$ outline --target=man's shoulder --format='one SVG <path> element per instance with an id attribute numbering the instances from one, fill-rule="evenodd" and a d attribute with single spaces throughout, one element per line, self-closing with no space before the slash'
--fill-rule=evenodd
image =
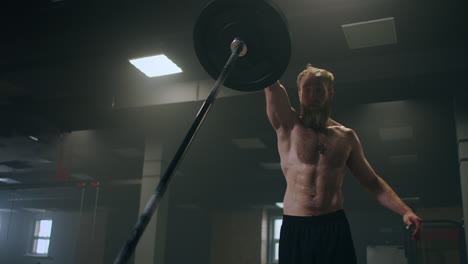
<path id="1" fill-rule="evenodd" d="M 341 132 L 347 134 L 351 134 L 356 132 L 351 128 L 341 125 L 336 125 L 338 126 L 333 126 L 333 128 Z"/>
<path id="2" fill-rule="evenodd" d="M 341 124 L 337 123 L 338 124 L 333 124 L 330 126 L 328 127 L 334 132 L 332 133 L 340 135 L 343 137 L 351 141 L 356 138 L 357 138 L 357 135 L 354 129 L 347 127 Z"/>
<path id="3" fill-rule="evenodd" d="M 329 120 L 329 124 L 328 128 L 339 131 L 340 132 L 347 133 L 353 131 L 351 128 L 349 128 L 342 124 L 331 118 Z"/>

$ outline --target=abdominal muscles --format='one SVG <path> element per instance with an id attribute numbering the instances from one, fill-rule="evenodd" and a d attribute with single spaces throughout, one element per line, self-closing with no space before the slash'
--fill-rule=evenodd
<path id="1" fill-rule="evenodd" d="M 284 199 L 284 213 L 287 215 L 304 216 L 308 216 L 324 214 L 336 211 L 343 208 L 343 198 L 341 188 L 344 171 L 338 168 L 321 168 L 320 164 L 314 165 L 306 165 L 302 164 L 291 168 L 285 174 L 287 183 L 287 187 Z"/>

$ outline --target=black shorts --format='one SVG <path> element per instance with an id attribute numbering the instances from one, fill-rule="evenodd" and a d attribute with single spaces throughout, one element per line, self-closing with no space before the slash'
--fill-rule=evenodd
<path id="1" fill-rule="evenodd" d="M 356 264 L 356 256 L 349 226 L 344 210 L 340 210 L 335 212 L 323 215 L 306 217 L 284 215 L 280 234 L 279 257 L 279 264 Z"/>

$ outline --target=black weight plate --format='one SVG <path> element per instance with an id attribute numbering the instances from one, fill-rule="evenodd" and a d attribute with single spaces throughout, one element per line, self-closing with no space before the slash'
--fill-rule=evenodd
<path id="1" fill-rule="evenodd" d="M 244 41 L 248 49 L 247 54 L 238 58 L 224 84 L 227 87 L 242 91 L 253 91 L 262 89 L 272 84 L 281 77 L 288 65 L 291 51 L 290 37 L 285 17 L 273 3 L 267 0 L 214 0 L 206 5 L 197 19 L 194 30 L 194 48 L 200 63 L 212 78 L 217 79 L 231 54 L 231 42 L 237 37 Z"/>

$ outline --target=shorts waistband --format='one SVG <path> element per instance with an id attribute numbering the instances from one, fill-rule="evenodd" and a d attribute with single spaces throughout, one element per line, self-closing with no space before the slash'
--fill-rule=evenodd
<path id="1" fill-rule="evenodd" d="M 328 223 L 333 221 L 342 220 L 346 220 L 346 216 L 344 210 L 339 210 L 334 212 L 321 215 L 313 216 L 297 216 L 283 215 L 283 224 L 293 224 L 297 225 L 304 224 L 315 224 Z"/>

